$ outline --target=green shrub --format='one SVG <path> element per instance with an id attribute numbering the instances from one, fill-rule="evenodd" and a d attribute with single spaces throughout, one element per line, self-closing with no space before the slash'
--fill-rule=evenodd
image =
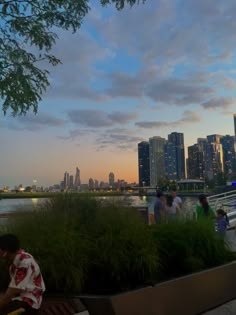
<path id="1" fill-rule="evenodd" d="M 70 293 L 92 292 L 96 293 L 115 292 L 140 286 L 147 282 L 151 279 L 158 268 L 158 258 L 152 238 L 147 226 L 143 222 L 137 211 L 115 202 L 107 202 L 83 195 L 61 194 L 32 211 L 18 212 L 11 216 L 5 229 L 9 232 L 14 233 L 20 238 L 23 248 L 33 254 L 39 262 L 46 282 L 47 292 Z"/>
<path id="2" fill-rule="evenodd" d="M 228 262 L 235 258 L 233 253 L 228 249 L 223 240 L 217 236 L 212 226 L 205 222 L 190 221 L 186 222 L 174 222 L 150 226 L 146 225 L 137 211 L 126 205 L 127 201 L 125 203 L 96 198 L 83 194 L 59 194 L 54 198 L 50 199 L 44 204 L 29 211 L 19 211 L 10 217 L 2 232 L 10 232 L 18 235 L 24 249 L 32 253 L 39 262 L 44 276 L 48 293 L 76 294 L 80 293 L 109 294 L 132 289 L 208 268 Z M 0 289 L 5 281 L 6 269 L 0 265 Z"/>
<path id="3" fill-rule="evenodd" d="M 175 277 L 202 270 L 226 263 L 235 259 L 235 256 L 226 245 L 223 239 L 218 236 L 214 230 L 212 222 L 206 221 L 189 221 L 185 222 L 181 221 L 177 221 L 164 225 L 156 225 L 151 227 L 152 233 L 155 240 L 159 256 L 161 268 L 161 280 Z"/>

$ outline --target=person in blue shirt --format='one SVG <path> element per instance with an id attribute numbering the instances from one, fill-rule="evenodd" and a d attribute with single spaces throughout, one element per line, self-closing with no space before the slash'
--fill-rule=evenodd
<path id="1" fill-rule="evenodd" d="M 229 227 L 229 222 L 228 217 L 226 213 L 223 209 L 218 209 L 216 212 L 217 216 L 216 217 L 216 230 L 218 234 L 224 237 L 226 233 L 227 229 L 228 225 Z"/>
<path id="2" fill-rule="evenodd" d="M 161 223 L 162 220 L 163 222 L 163 215 L 165 210 L 165 206 L 163 198 L 164 198 L 164 194 L 160 191 L 158 191 L 156 197 L 157 195 L 157 198 L 154 205 L 154 213 L 155 223 Z"/>

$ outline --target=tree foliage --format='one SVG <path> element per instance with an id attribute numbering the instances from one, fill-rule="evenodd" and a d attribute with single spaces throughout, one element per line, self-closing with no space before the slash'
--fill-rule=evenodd
<path id="1" fill-rule="evenodd" d="M 75 33 L 80 27 L 83 19 L 90 9 L 88 0 L 0 0 L 0 96 L 2 100 L 2 108 L 5 115 L 9 109 L 13 115 L 21 114 L 26 114 L 31 108 L 36 114 L 38 107 L 38 103 L 41 99 L 41 95 L 45 91 L 49 84 L 48 75 L 48 70 L 41 67 L 40 62 L 45 61 L 52 65 L 57 65 L 61 61 L 50 52 L 57 39 L 56 29 L 72 30 Z M 118 10 L 123 9 L 126 3 L 132 7 L 135 3 L 144 2 L 147 0 L 99 0 L 103 6 L 114 4 Z"/>

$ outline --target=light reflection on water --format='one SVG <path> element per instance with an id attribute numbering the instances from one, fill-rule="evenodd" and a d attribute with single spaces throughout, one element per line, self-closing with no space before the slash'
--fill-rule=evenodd
<path id="1" fill-rule="evenodd" d="M 1 199 L 0 202 L 0 214 L 3 213 L 7 213 L 12 212 L 18 210 L 27 210 L 40 204 L 41 203 L 45 202 L 47 199 L 48 198 L 21 198 L 17 199 Z"/>

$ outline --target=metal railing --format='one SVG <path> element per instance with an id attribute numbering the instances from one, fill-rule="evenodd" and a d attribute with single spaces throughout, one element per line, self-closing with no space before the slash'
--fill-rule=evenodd
<path id="1" fill-rule="evenodd" d="M 218 194 L 214 195 L 208 197 L 208 202 L 212 209 L 213 209 L 216 211 L 218 209 L 222 209 L 227 213 L 229 220 L 230 228 L 236 226 L 236 190 L 232 191 L 231 191 Z"/>

